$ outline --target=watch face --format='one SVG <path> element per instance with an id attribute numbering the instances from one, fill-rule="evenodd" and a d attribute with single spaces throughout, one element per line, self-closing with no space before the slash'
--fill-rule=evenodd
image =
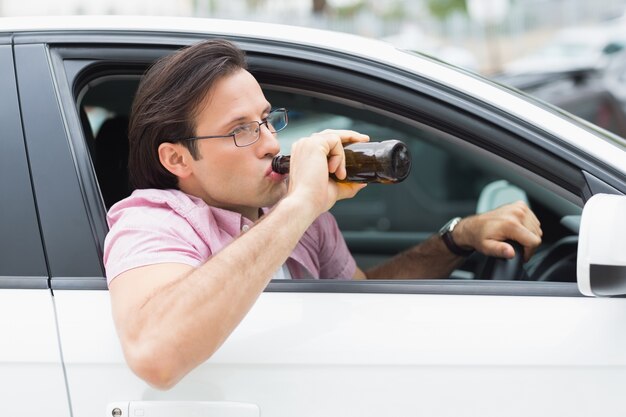
<path id="1" fill-rule="evenodd" d="M 439 230 L 439 235 L 443 235 L 448 232 L 452 232 L 452 231 L 456 225 L 460 220 L 460 218 L 459 217 L 455 217 L 450 220 Z"/>

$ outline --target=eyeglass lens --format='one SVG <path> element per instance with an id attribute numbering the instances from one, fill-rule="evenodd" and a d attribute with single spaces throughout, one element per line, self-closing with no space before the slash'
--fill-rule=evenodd
<path id="1" fill-rule="evenodd" d="M 234 139 L 237 146 L 247 146 L 257 141 L 260 135 L 261 124 L 265 124 L 271 133 L 275 133 L 285 128 L 287 124 L 287 111 L 283 109 L 275 110 L 270 113 L 263 123 L 253 122 L 240 127 L 234 134 Z"/>

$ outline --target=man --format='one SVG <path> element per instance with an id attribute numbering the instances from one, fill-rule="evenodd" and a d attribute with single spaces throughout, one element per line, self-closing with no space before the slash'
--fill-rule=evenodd
<path id="1" fill-rule="evenodd" d="M 128 364 L 137 375 L 158 388 L 168 388 L 212 355 L 240 322 L 273 277 L 339 278 L 344 279 L 446 277 L 464 258 L 452 252 L 475 249 L 491 256 L 513 257 L 513 248 L 503 240 L 512 239 L 523 244 L 527 260 L 541 241 L 539 221 L 525 205 L 518 203 L 460 221 L 450 234 L 448 245 L 438 236 L 393 258 L 387 263 L 365 272 L 357 267 L 329 211 L 337 200 L 353 197 L 364 185 L 338 183 L 329 179 L 329 172 L 343 179 L 346 175 L 342 143 L 368 141 L 368 136 L 353 131 L 329 130 L 301 139 L 292 148 L 289 181 L 270 170 L 271 158 L 280 151 L 275 132 L 287 122 L 280 110 L 273 112 L 256 80 L 245 68 L 245 57 L 239 49 L 226 41 L 206 41 L 182 50 L 157 62 L 143 78 L 134 102 L 129 131 L 129 170 L 135 192 L 111 208 L 109 215 L 110 232 L 105 243 L 105 260 L 115 322 Z"/>

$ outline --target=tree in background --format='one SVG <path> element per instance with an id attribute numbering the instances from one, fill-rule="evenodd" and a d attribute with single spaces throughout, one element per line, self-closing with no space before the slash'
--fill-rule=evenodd
<path id="1" fill-rule="evenodd" d="M 312 3 L 312 13 L 315 15 L 321 15 L 326 13 L 328 9 L 328 5 L 326 0 L 313 0 Z"/>
<path id="2" fill-rule="evenodd" d="M 250 10 L 255 11 L 259 9 L 259 7 L 263 5 L 264 1 L 265 0 L 246 0 L 246 2 L 248 10 Z"/>
<path id="3" fill-rule="evenodd" d="M 498 72 L 501 68 L 501 60 L 498 42 L 499 30 L 500 22 L 504 19 L 509 8 L 510 0 L 427 0 L 428 9 L 433 16 L 443 22 L 455 13 L 461 13 L 473 21 L 481 26 L 484 34 L 484 43 L 489 57 L 490 65 L 490 71 Z"/>
<path id="4" fill-rule="evenodd" d="M 444 20 L 456 12 L 461 12 L 467 14 L 467 5 L 466 0 L 428 0 L 427 5 L 429 10 L 432 15 L 440 20 Z"/>

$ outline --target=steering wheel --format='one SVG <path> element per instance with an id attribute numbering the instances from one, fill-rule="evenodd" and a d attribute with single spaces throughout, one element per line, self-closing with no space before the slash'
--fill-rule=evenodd
<path id="1" fill-rule="evenodd" d="M 524 261 L 523 256 L 523 247 L 517 242 L 508 240 L 506 242 L 512 245 L 516 255 L 510 259 L 495 257 L 491 256 L 486 259 L 481 273 L 479 277 L 485 280 L 529 280 L 528 276 L 523 266 Z"/>

